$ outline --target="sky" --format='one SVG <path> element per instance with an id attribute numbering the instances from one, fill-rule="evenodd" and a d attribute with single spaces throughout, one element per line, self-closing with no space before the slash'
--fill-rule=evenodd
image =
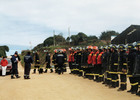
<path id="1" fill-rule="evenodd" d="M 14 50 L 12 49 L 16 46 L 22 47 L 18 49 L 25 49 L 25 46 L 28 50 L 31 42 L 32 46 L 33 47 L 40 43 L 42 43 L 47 37 L 52 36 L 53 36 L 53 30 L 55 30 L 55 34 L 63 33 L 64 37 L 68 37 L 68 27 L 70 27 L 71 35 L 76 34 L 79 32 L 83 32 L 88 35 L 93 35 L 100 36 L 101 32 L 109 30 L 114 30 L 120 33 L 128 27 L 133 24 L 138 25 L 140 24 L 140 13 L 139 15 L 140 7 L 140 0 L 0 0 L 0 45 L 7 45 L 11 46 L 12 45 L 11 49 Z"/>

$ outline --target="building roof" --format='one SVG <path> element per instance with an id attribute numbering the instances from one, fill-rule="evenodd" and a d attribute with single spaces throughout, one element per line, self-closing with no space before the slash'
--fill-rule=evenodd
<path id="1" fill-rule="evenodd" d="M 130 26 L 120 34 L 111 41 L 112 44 L 124 44 L 131 43 L 135 42 L 140 41 L 140 25 L 132 25 Z"/>

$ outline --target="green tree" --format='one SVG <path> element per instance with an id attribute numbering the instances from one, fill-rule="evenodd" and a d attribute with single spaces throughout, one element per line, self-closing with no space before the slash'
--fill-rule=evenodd
<path id="1" fill-rule="evenodd" d="M 0 57 L 5 56 L 6 56 L 6 52 L 9 52 L 9 47 L 5 45 L 4 46 L 0 46 Z"/>
<path id="2" fill-rule="evenodd" d="M 111 36 L 114 35 L 119 35 L 119 33 L 114 31 L 106 31 L 102 32 L 100 36 L 100 40 L 104 40 L 109 41 L 111 40 Z"/>
<path id="3" fill-rule="evenodd" d="M 44 46 L 50 46 L 54 44 L 53 38 L 54 39 L 53 37 L 51 37 L 47 38 L 44 42 Z"/>

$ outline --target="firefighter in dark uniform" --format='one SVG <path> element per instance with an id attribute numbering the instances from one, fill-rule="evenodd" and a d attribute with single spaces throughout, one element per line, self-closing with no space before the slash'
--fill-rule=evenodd
<path id="1" fill-rule="evenodd" d="M 46 54 L 46 60 L 45 58 L 46 65 L 46 69 L 44 73 L 47 73 L 47 71 L 49 68 L 52 74 L 53 71 L 51 65 L 50 67 L 51 58 L 50 60 L 50 55 L 48 51 L 49 50 L 44 50 L 44 51 Z"/>
<path id="2" fill-rule="evenodd" d="M 127 60 L 128 64 L 128 75 L 126 75 L 130 78 L 129 79 L 131 85 L 131 89 L 126 92 L 129 92 L 133 94 L 136 94 L 138 89 L 138 86 L 137 77 L 132 76 L 134 75 L 135 58 L 136 56 L 136 50 L 134 48 L 133 44 L 128 44 L 128 48 L 127 46 L 128 50 L 128 62 Z"/>
<path id="3" fill-rule="evenodd" d="M 118 66 L 118 54 L 116 49 L 117 49 L 115 45 L 114 45 L 112 46 L 111 47 L 111 52 L 112 52 L 110 60 L 110 72 L 109 72 L 111 75 L 111 83 L 110 88 L 114 88 L 118 87 L 119 84 L 117 83 L 119 82 L 118 77 L 118 72 L 117 74 Z"/>
<path id="4" fill-rule="evenodd" d="M 105 46 L 103 47 L 103 51 L 104 53 L 102 55 L 102 67 L 103 79 L 103 83 L 101 84 L 107 84 L 107 72 L 106 74 L 108 63 L 108 57 L 107 46 Z"/>
<path id="5" fill-rule="evenodd" d="M 26 56 L 24 58 L 25 65 L 24 74 L 24 79 L 30 79 L 29 74 L 30 76 L 31 64 L 32 62 L 33 64 L 33 59 L 31 55 L 30 56 L 30 52 L 28 52 Z"/>
<path id="6" fill-rule="evenodd" d="M 70 71 L 71 71 L 70 74 L 73 74 L 73 67 L 74 59 L 74 55 L 73 48 L 69 48 L 70 54 L 68 59 Z"/>
<path id="7" fill-rule="evenodd" d="M 62 52 L 65 58 L 64 57 L 65 61 L 65 62 L 63 66 L 64 71 L 62 72 L 66 72 L 67 70 L 66 71 L 66 66 L 67 58 L 66 49 L 62 49 Z"/>
<path id="8" fill-rule="evenodd" d="M 82 56 L 82 60 L 81 65 L 83 70 L 84 76 L 83 74 L 83 78 L 86 78 L 88 76 L 86 75 L 88 72 L 88 62 L 87 64 L 88 60 L 88 56 L 89 54 L 88 50 L 88 46 L 85 48 L 83 48 Z M 92 66 L 92 63 L 91 64 Z"/>
<path id="9" fill-rule="evenodd" d="M 58 66 L 58 71 L 57 72 L 60 76 L 61 72 L 63 75 L 64 68 L 63 70 L 63 66 L 65 62 L 65 56 L 63 54 L 61 49 L 58 49 L 58 53 L 56 57 L 56 62 Z"/>
<path id="10" fill-rule="evenodd" d="M 76 66 L 77 70 L 76 73 L 78 76 L 82 76 L 82 72 L 79 71 L 82 70 L 81 65 L 81 58 L 82 54 L 79 47 L 77 47 L 76 60 Z"/>
<path id="11" fill-rule="evenodd" d="M 139 96 L 140 96 L 140 40 L 138 43 L 137 41 L 136 48 L 137 51 L 136 52 L 135 64 L 134 73 L 134 77 L 136 77 L 138 84 L 137 88 L 138 86 L 137 90 L 139 91 L 135 94 Z"/>
<path id="12" fill-rule="evenodd" d="M 38 72 L 40 67 L 40 62 L 38 52 L 35 52 L 34 60 L 35 64 L 33 73 L 35 74 L 36 72 L 37 67 L 38 68 Z"/>
<path id="13" fill-rule="evenodd" d="M 97 82 L 102 82 L 103 80 L 102 66 L 102 56 L 103 54 L 102 47 L 99 47 L 99 52 L 97 58 L 97 74 L 99 74 Z"/>
<path id="14" fill-rule="evenodd" d="M 16 53 L 12 56 L 11 60 L 12 64 L 11 77 L 11 79 L 14 79 L 15 78 L 14 76 L 15 74 L 16 78 L 21 78 L 20 77 L 18 74 L 18 64 L 17 66 L 18 62 L 17 53 Z"/>
<path id="15" fill-rule="evenodd" d="M 119 87 L 118 91 L 122 91 L 126 90 L 127 86 L 127 76 L 126 78 L 127 72 L 127 56 L 126 52 L 125 47 L 122 43 L 121 46 L 120 44 L 118 48 L 119 50 L 118 49 L 119 55 L 118 59 L 119 58 L 118 60 L 120 61 L 118 61 L 119 63 L 119 68 L 118 69 L 120 70 L 118 70 L 120 73 L 119 72 L 120 76 L 120 89 Z"/>
<path id="16" fill-rule="evenodd" d="M 110 62 L 111 64 L 110 60 L 111 62 L 111 57 L 112 53 L 111 50 L 111 46 L 108 46 L 107 49 L 107 55 L 108 53 L 107 60 L 107 67 L 106 71 L 107 77 L 107 81 L 106 86 L 111 86 L 111 74 L 109 73 L 111 66 Z"/>
<path id="17" fill-rule="evenodd" d="M 58 67 L 58 65 L 56 63 L 56 57 L 58 53 L 57 54 L 57 49 L 55 49 L 54 52 L 54 54 L 52 58 L 52 63 L 54 64 L 55 72 L 56 73 L 57 73 Z"/>

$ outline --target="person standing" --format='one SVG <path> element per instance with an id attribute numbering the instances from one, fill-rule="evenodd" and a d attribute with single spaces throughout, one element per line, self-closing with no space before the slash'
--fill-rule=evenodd
<path id="1" fill-rule="evenodd" d="M 126 83 L 127 79 L 126 75 L 127 73 L 127 56 L 125 48 L 126 47 L 122 44 L 118 46 L 120 47 L 118 48 L 119 50 L 118 49 L 119 53 L 118 59 L 119 65 L 119 69 L 118 67 L 120 74 L 120 83 L 121 81 L 120 85 L 120 89 L 119 87 L 118 91 L 122 91 L 126 90 L 127 86 L 127 81 Z"/>
<path id="2" fill-rule="evenodd" d="M 24 79 L 30 79 L 29 74 L 30 76 L 31 63 L 33 63 L 33 59 L 31 55 L 30 56 L 30 52 L 28 52 L 26 56 L 24 56 L 25 67 L 24 70 Z"/>
<path id="3" fill-rule="evenodd" d="M 118 53 L 116 49 L 116 47 L 114 44 L 111 48 L 112 55 L 111 53 L 111 55 L 110 66 L 111 64 L 110 68 L 110 72 L 109 72 L 111 75 L 111 83 L 110 88 L 114 88 L 118 87 L 118 81 L 119 83 L 118 76 L 118 72 L 117 74 L 118 66 Z"/>
<path id="4" fill-rule="evenodd" d="M 34 60 L 35 64 L 33 73 L 35 74 L 36 73 L 36 69 L 37 67 L 39 72 L 40 64 L 39 57 L 39 53 L 37 52 L 36 51 L 34 58 Z"/>
<path id="5" fill-rule="evenodd" d="M 17 54 L 16 53 L 12 56 L 11 60 L 12 64 L 11 77 L 11 79 L 14 79 L 15 78 L 14 76 L 15 74 L 16 78 L 21 78 L 20 77 L 18 74 L 18 68 L 17 64 L 18 64 Z"/>
<path id="6" fill-rule="evenodd" d="M 74 63 L 74 53 L 72 48 L 69 48 L 70 53 L 68 61 L 69 63 L 69 67 L 71 72 L 68 74 L 72 74 L 73 72 L 73 68 L 72 63 Z"/>
<path id="7" fill-rule="evenodd" d="M 8 62 L 5 58 L 4 56 L 2 60 L 1 60 L 2 72 L 2 76 L 5 76 L 6 75 L 6 71 L 8 63 Z"/>
<path id="8" fill-rule="evenodd" d="M 137 92 L 138 86 L 137 77 L 134 77 L 134 70 L 135 64 L 136 50 L 134 48 L 133 44 L 128 44 L 128 62 L 127 60 L 128 64 L 128 75 L 126 75 L 130 78 L 129 79 L 131 85 L 131 89 L 126 92 L 128 92 L 132 94 L 136 94 Z"/>
<path id="9" fill-rule="evenodd" d="M 58 49 L 58 53 L 56 57 L 56 62 L 58 66 L 58 68 L 57 72 L 60 76 L 61 72 L 63 75 L 63 70 L 64 72 L 63 67 L 63 66 L 65 62 L 65 57 L 62 52 L 62 50 Z"/>
<path id="10" fill-rule="evenodd" d="M 49 55 L 48 51 L 46 51 L 46 68 L 45 73 L 47 73 L 47 69 L 50 69 L 52 74 L 53 71 L 50 65 L 51 60 L 50 59 L 50 53 Z"/>

